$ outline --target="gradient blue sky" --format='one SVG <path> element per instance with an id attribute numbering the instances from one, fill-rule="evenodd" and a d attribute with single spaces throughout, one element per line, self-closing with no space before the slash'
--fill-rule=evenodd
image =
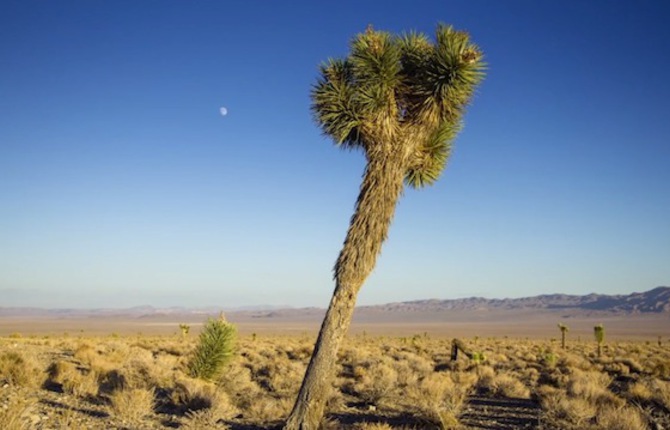
<path id="1" fill-rule="evenodd" d="M 359 305 L 426 298 L 515 297 L 556 292 L 621 294 L 670 284 L 670 3 L 663 1 L 303 1 L 10 1 L 0 5 L 0 306 L 105 307 L 141 305 L 232 306 L 261 305 L 326 306 L 333 289 L 332 268 L 348 226 L 364 164 L 363 154 L 338 150 L 316 127 L 309 113 L 309 92 L 321 61 L 346 54 L 349 40 L 369 24 L 388 31 L 417 30 L 432 34 L 438 21 L 469 31 L 486 55 L 489 74 L 477 94 L 448 166 L 438 184 L 422 191 L 406 191 L 376 269 L 361 292 Z M 219 115 L 220 106 L 228 107 L 228 116 Z"/>

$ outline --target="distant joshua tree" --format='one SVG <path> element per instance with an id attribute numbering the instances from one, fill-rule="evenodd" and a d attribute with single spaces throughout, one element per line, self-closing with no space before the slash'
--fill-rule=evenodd
<path id="1" fill-rule="evenodd" d="M 181 332 L 182 336 L 182 338 L 185 338 L 188 334 L 190 330 L 190 326 L 186 324 L 179 324 L 179 328 Z"/>
<path id="2" fill-rule="evenodd" d="M 604 344 L 605 334 L 605 329 L 603 325 L 604 324 L 599 324 L 594 327 L 594 336 L 597 343 L 597 356 L 601 358 L 601 352 L 603 342 Z"/>
<path id="3" fill-rule="evenodd" d="M 562 349 L 566 349 L 566 337 L 568 330 L 569 332 L 569 328 L 568 326 L 561 323 L 559 323 L 558 326 L 561 332 L 561 345 Z"/>
<path id="4" fill-rule="evenodd" d="M 332 59 L 321 66 L 320 75 L 311 93 L 314 117 L 326 135 L 330 136 L 342 148 L 363 150 L 367 163 L 355 208 L 343 246 L 334 268 L 335 290 L 321 328 L 312 357 L 295 404 L 285 426 L 286 430 L 316 430 L 322 418 L 340 344 L 349 327 L 358 292 L 373 269 L 390 227 L 397 203 L 406 185 L 419 189 L 437 181 L 450 154 L 452 142 L 460 130 L 463 113 L 483 75 L 484 66 L 482 52 L 471 42 L 468 34 L 444 25 L 438 25 L 434 43 L 425 34 L 413 33 L 397 36 L 371 28 L 353 38 L 349 55 L 343 59 Z"/>

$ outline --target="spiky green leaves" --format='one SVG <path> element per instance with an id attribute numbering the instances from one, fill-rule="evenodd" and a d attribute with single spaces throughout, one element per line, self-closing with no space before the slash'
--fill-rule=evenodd
<path id="1" fill-rule="evenodd" d="M 200 335 L 198 344 L 188 364 L 188 372 L 191 377 L 207 380 L 212 380 L 219 376 L 223 370 L 225 365 L 233 356 L 237 334 L 237 330 L 235 326 L 227 322 L 221 317 L 217 319 L 210 318 L 205 325 Z"/>
<path id="2" fill-rule="evenodd" d="M 321 65 L 321 76 L 312 90 L 312 109 L 315 115 L 315 119 L 320 123 L 325 134 L 330 135 L 337 143 L 347 147 L 355 147 L 360 145 L 360 134 L 358 129 L 360 125 L 358 108 L 356 100 L 355 88 L 352 84 L 353 78 L 351 65 L 347 60 L 331 59 L 328 63 Z"/>
<path id="3" fill-rule="evenodd" d="M 460 123 L 453 123 L 449 121 L 443 121 L 440 127 L 435 128 L 430 136 L 426 139 L 420 139 L 417 145 L 406 172 L 405 183 L 414 188 L 421 188 L 425 186 L 431 185 L 436 182 L 444 168 L 451 153 L 452 143 L 451 143 L 459 131 L 461 127 Z"/>
<path id="4" fill-rule="evenodd" d="M 425 90 L 433 92 L 433 97 L 442 110 L 442 117 L 454 115 L 460 115 L 461 111 L 473 94 L 475 86 L 480 82 L 483 77 L 484 65 L 482 61 L 482 55 L 478 47 L 470 42 L 468 33 L 454 30 L 451 26 L 442 25 L 438 26 L 436 38 L 435 60 L 429 63 Z"/>
<path id="5" fill-rule="evenodd" d="M 374 31 L 371 27 L 353 39 L 349 56 L 344 59 L 332 60 L 321 66 L 321 75 L 312 91 L 312 110 L 324 133 L 332 137 L 338 145 L 348 148 L 362 148 L 368 157 L 382 156 L 389 151 L 399 149 L 409 155 L 406 159 L 407 185 L 421 187 L 433 183 L 440 175 L 450 154 L 451 143 L 458 132 L 464 108 L 473 95 L 475 87 L 483 77 L 484 64 L 479 48 L 470 41 L 467 33 L 456 31 L 451 26 L 438 25 L 435 43 L 422 33 L 409 33 L 397 36 L 384 32 Z"/>
<path id="6" fill-rule="evenodd" d="M 381 116 L 393 118 L 397 112 L 397 107 L 395 99 L 395 94 L 401 81 L 401 74 L 400 52 L 398 42 L 387 32 L 377 32 L 369 28 L 366 32 L 358 35 L 353 42 L 349 59 L 352 65 L 353 76 L 355 79 L 357 103 L 362 115 L 369 118 L 373 118 Z"/>

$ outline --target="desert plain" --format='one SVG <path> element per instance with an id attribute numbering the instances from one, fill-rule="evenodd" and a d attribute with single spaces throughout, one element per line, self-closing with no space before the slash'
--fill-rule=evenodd
<path id="1" fill-rule="evenodd" d="M 357 310 L 339 359 L 322 428 L 374 430 L 403 429 L 612 429 L 629 430 L 670 428 L 670 313 L 630 313 L 557 309 L 395 309 L 364 307 Z M 225 317 L 238 331 L 234 355 L 217 378 L 205 380 L 189 375 L 188 367 L 204 323 L 218 313 L 145 310 L 130 312 L 59 312 L 55 314 L 8 313 L 0 318 L 0 429 L 278 429 L 290 411 L 310 357 L 324 310 L 313 308 L 227 312 Z M 594 336 L 594 326 L 601 324 L 606 329 L 600 356 Z M 455 339 L 467 347 L 468 354 L 451 355 Z M 567 326 L 565 349 L 561 345 L 560 323 Z"/>

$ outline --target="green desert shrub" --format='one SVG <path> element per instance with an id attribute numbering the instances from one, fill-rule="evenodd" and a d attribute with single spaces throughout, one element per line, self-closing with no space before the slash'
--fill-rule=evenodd
<path id="1" fill-rule="evenodd" d="M 198 344 L 188 363 L 188 374 L 192 377 L 210 381 L 217 378 L 222 372 L 225 365 L 233 356 L 237 334 L 236 326 L 226 321 L 222 315 L 217 319 L 209 318 L 200 334 Z"/>

